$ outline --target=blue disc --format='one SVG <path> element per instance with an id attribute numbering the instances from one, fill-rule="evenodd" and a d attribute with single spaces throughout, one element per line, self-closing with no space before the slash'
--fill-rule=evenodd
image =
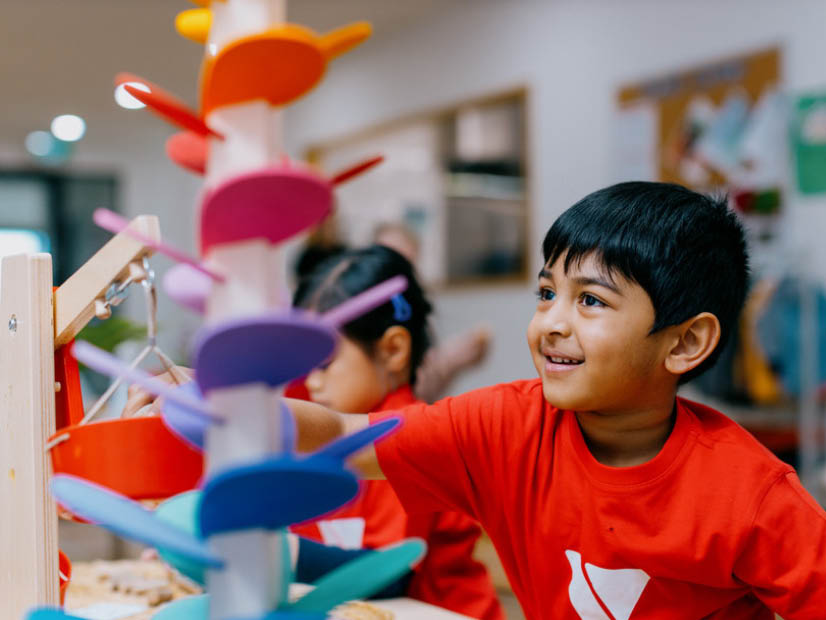
<path id="1" fill-rule="evenodd" d="M 210 594 L 204 594 L 180 599 L 166 604 L 153 616 L 151 620 L 208 620 Z M 320 613 L 293 611 L 287 609 L 274 611 L 263 616 L 258 620 L 323 620 L 327 617 L 327 613 Z M 53 620 L 50 616 L 30 620 Z M 64 619 L 69 617 L 63 616 Z"/>
<path id="2" fill-rule="evenodd" d="M 138 503 L 93 483 L 69 475 L 57 475 L 52 478 L 51 487 L 52 493 L 58 501 L 74 513 L 121 536 L 156 547 L 161 547 L 179 554 L 202 565 L 217 568 L 223 566 L 223 561 L 210 550 L 204 541 L 199 540 L 186 531 L 157 519 L 152 512 L 145 509 Z"/>
<path id="3" fill-rule="evenodd" d="M 341 467 L 341 464 L 329 459 L 300 459 L 287 455 L 222 472 L 207 482 L 203 490 L 199 517 L 201 534 L 206 537 L 224 532 L 257 528 L 278 529 L 328 513 L 354 497 L 359 489 L 354 475 Z"/>

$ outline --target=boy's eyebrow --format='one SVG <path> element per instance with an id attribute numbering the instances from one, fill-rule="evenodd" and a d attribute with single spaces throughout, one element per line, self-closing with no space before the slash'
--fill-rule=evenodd
<path id="1" fill-rule="evenodd" d="M 585 276 L 579 276 L 571 279 L 580 286 L 597 285 L 608 289 L 619 295 L 623 294 L 614 283 L 609 280 Z"/>
<path id="2" fill-rule="evenodd" d="M 581 286 L 596 285 L 606 288 L 619 295 L 623 294 L 613 282 L 608 279 L 603 279 L 596 277 L 581 276 L 572 278 L 575 283 Z M 537 277 L 552 280 L 552 274 L 547 268 L 543 267 Z"/>

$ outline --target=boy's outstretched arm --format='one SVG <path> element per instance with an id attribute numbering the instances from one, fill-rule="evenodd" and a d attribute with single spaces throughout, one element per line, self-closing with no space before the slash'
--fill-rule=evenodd
<path id="1" fill-rule="evenodd" d="M 285 398 L 284 400 L 292 412 L 296 423 L 297 435 L 297 448 L 299 452 L 311 452 L 340 437 L 360 430 L 369 426 L 369 416 L 365 414 L 343 414 L 318 404 L 297 399 Z M 375 448 L 372 444 L 360 451 L 348 460 L 348 464 L 356 470 L 363 479 L 385 479 L 379 465 Z"/>

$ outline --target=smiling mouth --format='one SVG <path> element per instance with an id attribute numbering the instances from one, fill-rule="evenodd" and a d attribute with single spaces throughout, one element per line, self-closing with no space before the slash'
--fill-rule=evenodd
<path id="1" fill-rule="evenodd" d="M 554 364 L 577 365 L 583 364 L 584 360 L 578 360 L 570 358 L 557 357 L 553 356 L 545 356 L 546 360 Z"/>
<path id="2" fill-rule="evenodd" d="M 546 370 L 550 372 L 556 372 L 568 370 L 571 370 L 583 364 L 585 360 L 561 356 L 549 355 L 544 355 Z"/>

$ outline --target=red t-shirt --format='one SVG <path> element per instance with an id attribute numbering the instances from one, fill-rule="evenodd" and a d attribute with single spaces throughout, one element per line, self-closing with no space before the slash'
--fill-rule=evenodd
<path id="1" fill-rule="evenodd" d="M 715 410 L 678 398 L 675 427 L 658 455 L 645 464 L 621 469 L 602 465 L 589 452 L 574 414 L 554 408 L 545 401 L 539 379 L 489 387 L 430 405 L 416 405 L 403 409 L 404 425 L 397 433 L 377 444 L 379 464 L 407 511 L 459 510 L 478 520 L 491 537 L 527 617 L 560 620 L 732 619 L 773 620 L 772 609 L 788 620 L 826 619 L 826 514 L 804 490 L 792 468 L 776 459 L 745 430 Z M 371 413 L 372 422 L 385 417 Z"/>
<path id="2" fill-rule="evenodd" d="M 476 618 L 487 620 L 504 620 L 504 614 L 486 568 L 472 557 L 475 545 L 481 533 L 479 525 L 467 516 L 454 512 L 428 512 L 407 515 L 387 481 L 363 481 L 360 495 L 351 503 L 318 521 L 291 527 L 294 533 L 311 539 L 346 548 L 376 548 L 397 542 L 408 537 L 420 537 L 427 542 L 427 554 L 415 569 L 407 591 L 408 596 Z M 377 410 L 397 409 L 417 402 L 408 385 L 387 396 Z"/>

